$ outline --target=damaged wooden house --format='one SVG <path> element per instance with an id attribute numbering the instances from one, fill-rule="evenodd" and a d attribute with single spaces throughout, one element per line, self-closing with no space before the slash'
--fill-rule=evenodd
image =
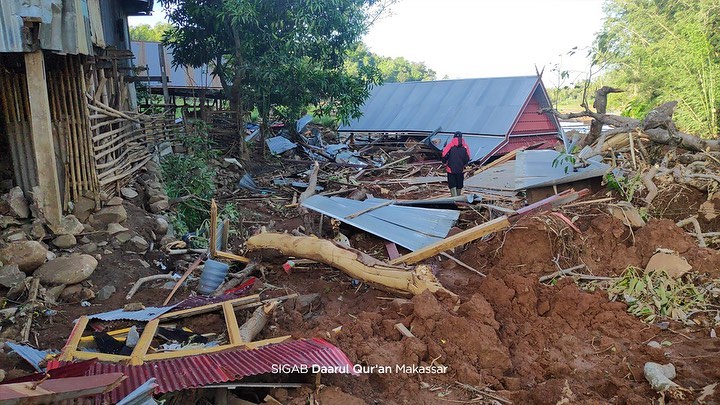
<path id="1" fill-rule="evenodd" d="M 561 129 L 557 118 L 545 110 L 551 107 L 550 99 L 541 78 L 537 76 L 505 77 L 396 83 L 390 83 L 375 87 L 362 107 L 362 116 L 339 128 L 340 133 L 356 134 L 393 134 L 424 138 L 425 142 L 441 151 L 456 131 L 462 131 L 471 151 L 471 161 L 483 163 L 523 147 L 542 149 L 552 148 L 560 141 Z"/>
<path id="2" fill-rule="evenodd" d="M 63 214 L 71 212 L 73 204 L 84 198 L 99 204 L 102 199 L 115 195 L 152 156 L 155 146 L 169 138 L 174 128 L 170 117 L 164 115 L 148 116 L 137 113 L 134 76 L 127 18 L 133 15 L 148 15 L 152 9 L 153 0 L 7 0 L 0 3 L 0 110 L 0 184 L 3 192 L 16 186 L 33 199 L 44 217 L 51 226 L 60 224 Z"/>

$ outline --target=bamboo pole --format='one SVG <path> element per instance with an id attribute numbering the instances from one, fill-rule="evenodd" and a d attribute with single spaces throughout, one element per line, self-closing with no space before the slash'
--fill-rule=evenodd
<path id="1" fill-rule="evenodd" d="M 62 71 L 61 77 L 59 81 L 61 87 L 63 109 L 66 119 L 67 132 L 70 154 L 71 155 L 70 160 L 72 175 L 72 185 L 75 197 L 76 199 L 80 194 L 80 178 L 78 162 L 78 149 L 74 137 L 74 133 L 69 104 L 69 89 L 66 85 L 67 67 L 65 63 L 65 67 Z"/>
<path id="2" fill-rule="evenodd" d="M 78 93 L 81 90 L 77 78 L 77 71 L 74 58 L 70 57 L 68 60 L 71 89 L 70 95 L 72 102 L 72 112 L 75 123 L 75 133 L 77 145 L 79 152 L 82 183 L 82 189 L 83 193 L 89 190 L 89 185 L 90 181 L 88 168 L 89 164 L 85 142 L 82 143 L 84 122 L 80 113 L 80 104 Z"/>
<path id="3" fill-rule="evenodd" d="M 29 95 L 27 87 L 27 76 L 24 74 L 19 74 L 21 80 L 15 83 L 19 85 L 21 97 L 19 100 L 20 107 L 22 110 L 22 121 L 23 131 L 22 138 L 24 145 L 24 150 L 28 155 L 25 157 L 29 167 L 27 173 L 29 189 L 38 184 L 36 179 L 38 174 L 36 161 L 34 155 L 35 152 L 34 141 L 31 128 L 31 117 L 29 99 Z"/>
<path id="4" fill-rule="evenodd" d="M 92 131 L 90 127 L 90 122 L 87 117 L 89 116 L 88 101 L 85 97 L 80 97 L 83 107 L 82 113 L 84 114 L 83 120 L 86 136 L 85 142 L 87 146 L 89 155 L 89 161 L 92 185 L 91 190 L 96 197 L 96 200 L 99 199 L 98 191 L 99 183 L 97 175 L 96 161 L 94 151 L 94 147 L 92 139 Z M 86 94 L 87 85 L 85 79 L 85 74 L 83 64 L 80 64 L 81 82 L 81 86 L 83 90 L 82 94 Z"/>

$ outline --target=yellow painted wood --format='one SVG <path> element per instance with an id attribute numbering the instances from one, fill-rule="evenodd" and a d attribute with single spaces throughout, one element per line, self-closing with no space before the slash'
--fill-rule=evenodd
<path id="1" fill-rule="evenodd" d="M 81 316 L 78 320 L 76 324 L 71 333 L 71 335 L 63 349 L 60 357 L 59 358 L 60 361 L 71 361 L 81 339 L 84 331 L 86 329 L 89 319 L 87 316 Z"/>
<path id="2" fill-rule="evenodd" d="M 231 303 L 233 306 L 245 303 L 256 302 L 260 301 L 260 294 L 255 294 L 253 295 L 247 296 L 223 302 L 215 303 L 202 306 L 173 312 L 169 312 L 161 315 L 159 319 L 166 320 L 196 315 L 209 312 L 220 309 L 224 303 Z"/>
<path id="3" fill-rule="evenodd" d="M 84 360 L 97 359 L 104 362 L 120 362 L 128 360 L 132 358 L 129 356 L 101 353 L 95 352 L 75 351 L 72 359 Z"/>
<path id="4" fill-rule="evenodd" d="M 471 242 L 491 233 L 508 228 L 511 225 L 507 216 L 502 216 L 444 239 L 426 247 L 407 254 L 390 261 L 390 264 L 401 264 L 399 263 L 413 264 L 458 246 Z"/>
<path id="5" fill-rule="evenodd" d="M 242 341 L 237 320 L 232 303 L 228 302 L 224 302 L 222 306 L 228 334 L 230 344 L 237 344 L 242 343 Z"/>
<path id="6" fill-rule="evenodd" d="M 155 335 L 160 321 L 160 319 L 156 318 L 147 323 L 130 357 L 130 365 L 138 365 L 143 363 L 143 359 L 146 355 L 148 350 Z"/>

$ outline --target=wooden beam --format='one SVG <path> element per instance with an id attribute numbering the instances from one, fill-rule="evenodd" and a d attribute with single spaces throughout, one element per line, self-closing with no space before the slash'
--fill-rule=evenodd
<path id="1" fill-rule="evenodd" d="M 220 251 L 216 251 L 215 254 L 216 257 L 240 262 L 245 263 L 245 264 L 250 263 L 250 259 L 242 256 L 237 255 L 227 252 Z"/>
<path id="2" fill-rule="evenodd" d="M 367 208 L 364 209 L 351 214 L 345 217 L 345 219 L 352 219 L 364 214 L 368 213 L 383 207 L 388 206 L 396 202 L 394 201 L 396 200 L 390 200 L 380 204 Z"/>
<path id="3" fill-rule="evenodd" d="M 459 233 L 428 246 L 405 255 L 391 261 L 390 264 L 398 264 L 402 263 L 409 264 L 413 264 L 451 249 L 458 246 L 474 241 L 484 236 L 510 227 L 511 224 L 507 216 L 503 216 Z"/>
<path id="4" fill-rule="evenodd" d="M 45 68 L 44 56 L 42 50 L 24 54 L 27 77 L 27 86 L 31 117 L 31 129 L 34 152 L 37 169 L 38 183 L 43 195 L 42 205 L 46 220 L 53 225 L 59 225 L 62 213 L 61 194 L 60 194 L 51 119 Z"/>
<path id="5" fill-rule="evenodd" d="M 230 344 L 238 344 L 243 342 L 240 335 L 239 327 L 232 303 L 225 301 L 222 305 L 226 326 L 227 331 Z"/>
<path id="6" fill-rule="evenodd" d="M 155 335 L 160 322 L 160 318 L 155 318 L 147 323 L 137 343 L 130 356 L 130 365 L 138 365 L 142 364 L 145 357 Z"/>
<path id="7" fill-rule="evenodd" d="M 224 303 L 228 303 L 232 305 L 239 305 L 254 302 L 260 302 L 260 294 L 255 294 L 253 295 L 247 296 L 227 301 L 204 305 L 204 306 L 166 313 L 160 316 L 160 319 L 164 320 L 173 319 L 196 315 L 220 309 Z"/>
<path id="8" fill-rule="evenodd" d="M 89 320 L 88 316 L 81 316 L 76 323 L 72 331 L 71 332 L 70 337 L 63 348 L 62 352 L 59 358 L 60 361 L 72 361 L 75 350 L 76 351 L 81 338 L 88 324 Z"/>

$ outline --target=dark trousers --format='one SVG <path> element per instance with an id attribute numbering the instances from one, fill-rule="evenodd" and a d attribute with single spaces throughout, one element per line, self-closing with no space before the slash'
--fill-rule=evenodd
<path id="1" fill-rule="evenodd" d="M 460 173 L 447 173 L 448 186 L 451 190 L 453 188 L 462 189 L 464 185 L 464 173 L 462 172 Z"/>

